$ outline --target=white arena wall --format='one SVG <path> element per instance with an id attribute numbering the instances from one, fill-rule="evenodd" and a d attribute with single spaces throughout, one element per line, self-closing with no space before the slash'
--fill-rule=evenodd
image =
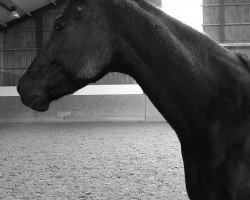
<path id="1" fill-rule="evenodd" d="M 15 87 L 0 87 L 0 122 L 69 122 L 80 121 L 84 122 L 95 121 L 146 121 L 150 122 L 154 121 L 161 122 L 165 121 L 163 118 L 142 90 L 138 85 L 90 85 L 72 95 L 67 96 L 52 103 L 49 110 L 47 112 L 41 113 L 34 111 L 23 105 L 17 92 Z"/>

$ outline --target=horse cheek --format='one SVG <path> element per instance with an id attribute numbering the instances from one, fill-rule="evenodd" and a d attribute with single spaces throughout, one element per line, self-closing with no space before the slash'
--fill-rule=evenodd
<path id="1" fill-rule="evenodd" d="M 105 45 L 105 46 L 98 47 L 100 48 L 90 54 L 83 57 L 81 66 L 79 72 L 76 74 L 78 74 L 78 78 L 83 80 L 90 81 L 94 79 L 95 79 L 105 72 L 103 71 L 108 71 L 106 68 L 106 67 L 110 62 L 112 54 L 111 48 L 110 47 Z"/>

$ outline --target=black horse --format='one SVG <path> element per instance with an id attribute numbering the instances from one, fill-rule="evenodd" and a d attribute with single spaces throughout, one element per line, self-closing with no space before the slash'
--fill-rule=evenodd
<path id="1" fill-rule="evenodd" d="M 167 15 L 144 0 L 69 0 L 67 6 L 62 15 L 55 20 L 53 31 L 49 40 L 19 82 L 18 91 L 24 104 L 37 111 L 46 111 L 52 101 L 74 92 L 90 83 L 97 81 L 109 72 L 119 72 L 128 74 L 135 79 L 156 107 L 175 130 L 181 143 L 185 172 L 187 192 L 191 200 L 250 200 L 250 62 L 245 57 L 231 53 L 209 38 Z"/>

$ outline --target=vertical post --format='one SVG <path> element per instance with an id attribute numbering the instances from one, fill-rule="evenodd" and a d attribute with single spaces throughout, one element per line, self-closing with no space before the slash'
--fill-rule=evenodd
<path id="1" fill-rule="evenodd" d="M 155 0 L 155 2 L 156 6 L 161 7 L 162 7 L 162 0 Z"/>
<path id="2" fill-rule="evenodd" d="M 43 46 L 43 17 L 42 13 L 38 13 L 35 18 L 36 26 L 36 45 L 38 49 L 38 52 Z"/>
<path id="3" fill-rule="evenodd" d="M 162 0 L 147 0 L 150 2 L 155 5 L 159 7 L 162 7 Z"/>
<path id="4" fill-rule="evenodd" d="M 219 0 L 219 21 L 220 25 L 219 30 L 219 34 L 220 42 L 223 43 L 225 42 L 225 11 L 224 0 Z"/>
<path id="5" fill-rule="evenodd" d="M 3 31 L 0 31 L 0 86 L 3 86 L 3 81 L 4 83 L 3 76 L 3 69 L 4 71 L 3 67 L 4 63 L 3 58 L 3 46 L 4 48 L 3 39 L 3 33 L 4 35 Z"/>

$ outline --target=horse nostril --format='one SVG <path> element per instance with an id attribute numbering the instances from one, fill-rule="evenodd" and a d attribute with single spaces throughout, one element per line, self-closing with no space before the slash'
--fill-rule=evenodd
<path id="1" fill-rule="evenodd" d="M 35 94 L 33 98 L 33 100 L 41 96 L 40 94 Z"/>

